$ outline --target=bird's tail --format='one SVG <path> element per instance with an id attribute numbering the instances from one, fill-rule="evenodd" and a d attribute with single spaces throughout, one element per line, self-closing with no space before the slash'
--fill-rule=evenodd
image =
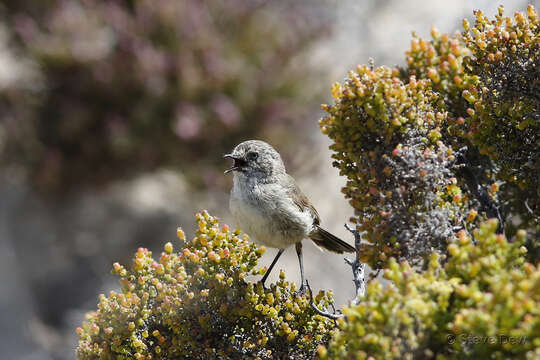
<path id="1" fill-rule="evenodd" d="M 318 226 L 316 228 L 309 236 L 313 241 L 316 245 L 327 250 L 341 254 L 345 252 L 355 252 L 356 250 L 354 247 L 348 244 L 334 235 L 329 232 Z"/>

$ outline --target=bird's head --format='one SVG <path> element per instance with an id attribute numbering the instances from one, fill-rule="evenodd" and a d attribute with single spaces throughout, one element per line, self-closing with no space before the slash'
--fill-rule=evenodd
<path id="1" fill-rule="evenodd" d="M 241 176 L 254 177 L 262 179 L 285 173 L 285 168 L 282 160 L 278 152 L 270 145 L 264 141 L 256 140 L 250 140 L 241 143 L 235 147 L 232 153 L 224 155 L 224 158 L 229 158 L 233 159 L 233 163 L 232 167 L 226 170 L 225 174 L 232 172 Z"/>

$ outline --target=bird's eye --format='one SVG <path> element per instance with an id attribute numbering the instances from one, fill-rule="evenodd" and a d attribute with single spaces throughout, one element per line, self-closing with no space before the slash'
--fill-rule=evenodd
<path id="1" fill-rule="evenodd" d="M 259 153 L 251 151 L 253 152 L 248 152 L 247 157 L 248 160 L 252 160 L 252 161 L 257 159 L 258 158 L 258 154 Z"/>

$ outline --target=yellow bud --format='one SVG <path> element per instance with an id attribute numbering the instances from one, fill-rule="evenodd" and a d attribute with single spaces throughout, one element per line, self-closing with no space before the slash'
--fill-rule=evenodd
<path id="1" fill-rule="evenodd" d="M 185 239 L 185 234 L 183 230 L 181 229 L 183 228 L 178 227 L 177 230 L 177 237 L 182 241 L 186 240 Z"/>
<path id="2" fill-rule="evenodd" d="M 448 251 L 450 255 L 455 256 L 458 254 L 458 247 L 457 245 L 452 243 L 448 247 Z"/>
<path id="3" fill-rule="evenodd" d="M 477 210 L 473 209 L 472 208 L 469 212 L 469 214 L 467 218 L 467 221 L 470 222 L 474 221 L 474 220 L 476 217 L 478 213 Z"/>
<path id="4" fill-rule="evenodd" d="M 173 246 L 171 242 L 167 242 L 164 247 L 165 252 L 169 254 L 171 254 L 173 251 Z"/>
<path id="5" fill-rule="evenodd" d="M 324 359 L 325 358 L 327 357 L 328 352 L 325 346 L 323 345 L 318 345 L 317 349 L 317 353 L 319 357 Z"/>

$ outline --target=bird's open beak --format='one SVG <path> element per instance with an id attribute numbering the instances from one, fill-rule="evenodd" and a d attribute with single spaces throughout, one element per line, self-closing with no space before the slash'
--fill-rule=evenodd
<path id="1" fill-rule="evenodd" d="M 232 171 L 240 170 L 245 164 L 245 160 L 240 157 L 232 155 L 233 154 L 227 154 L 223 156 L 225 157 L 223 158 L 229 158 L 233 159 L 233 166 L 230 168 L 224 171 L 224 174 L 226 174 Z"/>

